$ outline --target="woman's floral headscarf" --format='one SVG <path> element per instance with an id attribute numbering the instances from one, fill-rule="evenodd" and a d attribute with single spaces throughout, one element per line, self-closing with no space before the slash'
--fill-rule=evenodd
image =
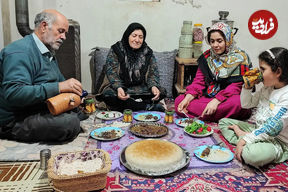
<path id="1" fill-rule="evenodd" d="M 224 53 L 220 55 L 216 54 L 212 48 L 209 51 L 209 56 L 207 53 L 206 56 L 207 61 L 210 69 L 213 74 L 215 75 L 216 79 L 219 78 L 227 78 L 231 76 L 235 76 L 242 75 L 244 70 L 240 71 L 239 65 L 244 65 L 249 66 L 250 62 L 250 59 L 249 59 L 247 54 L 242 50 L 236 47 L 235 44 L 236 44 L 233 39 L 233 34 L 231 29 L 228 24 L 222 22 L 218 22 L 213 25 L 208 31 L 208 35 L 212 35 L 209 32 L 214 31 L 221 31 L 224 35 L 225 37 L 226 49 Z M 206 37 L 207 43 L 208 41 L 208 37 Z"/>
<path id="2" fill-rule="evenodd" d="M 212 31 L 220 31 L 224 34 L 225 38 L 226 46 L 226 51 L 224 52 L 228 53 L 228 52 L 233 50 L 235 47 L 234 35 L 232 31 L 232 30 L 228 24 L 221 22 L 217 22 L 219 23 L 216 23 L 210 27 L 208 33 Z M 208 40 L 208 35 L 206 37 L 206 43 L 210 45 L 209 41 Z M 215 55 L 216 53 L 212 50 Z"/>
<path id="3" fill-rule="evenodd" d="M 233 34 L 231 29 L 228 24 L 222 22 L 218 22 L 211 26 L 206 37 L 207 44 L 209 39 L 208 35 L 211 35 L 211 32 L 215 31 L 219 31 L 223 33 L 225 37 L 226 49 L 224 53 L 220 55 L 216 54 L 212 48 L 204 52 L 205 61 L 199 58 L 198 62 L 201 69 L 204 74 L 207 74 L 208 78 L 207 83 L 212 85 L 213 89 L 210 86 L 211 92 L 211 96 L 215 95 L 221 88 L 219 87 L 223 87 L 222 84 L 227 84 L 227 82 L 236 82 L 243 81 L 242 76 L 249 68 L 251 64 L 250 60 L 247 54 L 242 50 L 236 47 L 233 38 Z M 210 95 L 209 92 L 208 90 L 208 95 Z"/>

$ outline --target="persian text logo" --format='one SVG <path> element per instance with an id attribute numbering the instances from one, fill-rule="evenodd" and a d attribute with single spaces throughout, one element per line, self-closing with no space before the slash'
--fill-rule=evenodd
<path id="1" fill-rule="evenodd" d="M 248 28 L 251 34 L 256 38 L 261 40 L 265 40 L 270 38 L 277 32 L 278 26 L 278 22 L 276 17 L 272 12 L 265 10 L 261 10 L 254 12 L 250 17 L 248 23 Z"/>

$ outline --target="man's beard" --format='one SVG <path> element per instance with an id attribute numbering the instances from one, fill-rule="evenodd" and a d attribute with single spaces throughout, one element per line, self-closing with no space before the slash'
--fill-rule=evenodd
<path id="1" fill-rule="evenodd" d="M 54 52 L 59 49 L 62 44 L 63 44 L 63 40 L 61 39 L 57 39 L 59 40 L 54 41 L 53 36 L 51 33 L 48 33 L 44 35 L 44 42 L 46 43 L 44 43 L 51 52 Z"/>

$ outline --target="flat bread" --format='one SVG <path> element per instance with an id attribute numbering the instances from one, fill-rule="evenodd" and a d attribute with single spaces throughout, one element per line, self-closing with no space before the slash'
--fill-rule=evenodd
<path id="1" fill-rule="evenodd" d="M 127 147 L 125 151 L 125 157 L 127 162 L 133 169 L 137 169 L 146 172 L 151 172 L 164 173 L 172 169 L 176 169 L 181 166 L 185 163 L 184 153 L 182 149 L 177 145 L 171 142 L 163 140 L 157 139 L 150 139 L 146 140 L 142 140 L 134 143 Z"/>

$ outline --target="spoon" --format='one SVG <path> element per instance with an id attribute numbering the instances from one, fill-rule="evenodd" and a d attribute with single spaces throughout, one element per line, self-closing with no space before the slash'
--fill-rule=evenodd
<path id="1" fill-rule="evenodd" d="M 182 113 L 189 119 L 191 118 L 186 114 L 188 113 L 183 112 L 185 111 L 183 110 L 180 112 Z"/>

